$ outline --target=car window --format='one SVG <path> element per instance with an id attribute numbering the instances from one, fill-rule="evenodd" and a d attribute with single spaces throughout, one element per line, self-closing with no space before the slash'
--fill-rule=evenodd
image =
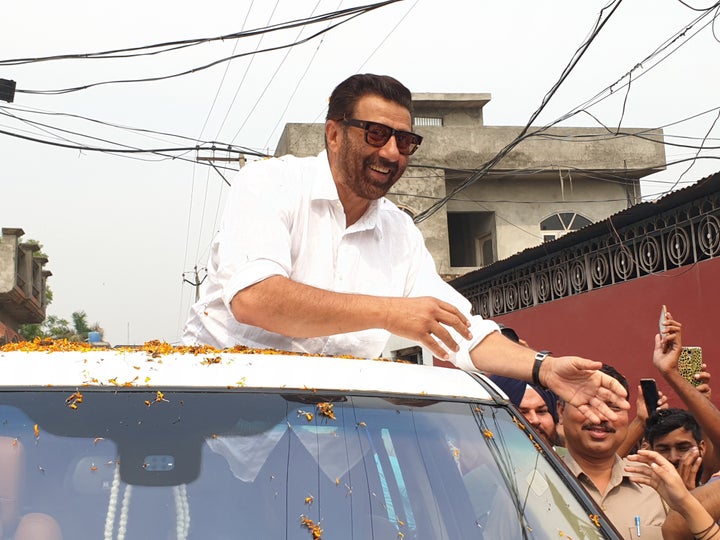
<path id="1" fill-rule="evenodd" d="M 157 392 L 90 390 L 77 391 L 0 392 L 0 497 L 18 501 L 13 508 L 0 514 L 5 531 L 12 531 L 24 514 L 46 514 L 57 522 L 65 538 L 189 539 L 284 538 L 391 538 L 418 539 L 603 537 L 599 529 L 540 449 L 508 409 L 494 404 L 393 397 L 248 392 Z"/>

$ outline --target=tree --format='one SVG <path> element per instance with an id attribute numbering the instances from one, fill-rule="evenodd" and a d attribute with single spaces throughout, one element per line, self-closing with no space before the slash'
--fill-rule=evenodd
<path id="1" fill-rule="evenodd" d="M 77 311 L 72 313 L 72 318 L 73 322 L 72 327 L 67 320 L 54 315 L 49 315 L 41 324 L 29 324 L 21 325 L 18 332 L 28 341 L 39 338 L 66 339 L 70 341 L 75 341 L 79 342 L 87 340 L 89 332 L 94 331 L 100 332 L 102 336 L 103 331 L 98 322 L 91 326 L 87 325 L 87 314 L 83 311 Z"/>

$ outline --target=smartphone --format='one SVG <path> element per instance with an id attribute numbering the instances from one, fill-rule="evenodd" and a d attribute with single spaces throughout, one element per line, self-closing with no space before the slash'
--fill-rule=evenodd
<path id="1" fill-rule="evenodd" d="M 651 378 L 642 378 L 640 381 L 642 391 L 646 407 L 649 415 L 651 415 L 656 410 L 658 405 L 659 395 L 655 379 Z"/>
<path id="2" fill-rule="evenodd" d="M 662 304 L 659 321 L 659 330 L 661 338 L 664 338 L 666 333 L 664 324 L 663 324 L 666 319 L 666 312 L 667 314 L 666 306 Z"/>
<path id="3" fill-rule="evenodd" d="M 683 377 L 694 386 L 698 386 L 702 382 L 695 379 L 694 375 L 702 370 L 702 348 L 698 346 L 683 346 L 678 361 L 678 370 Z"/>

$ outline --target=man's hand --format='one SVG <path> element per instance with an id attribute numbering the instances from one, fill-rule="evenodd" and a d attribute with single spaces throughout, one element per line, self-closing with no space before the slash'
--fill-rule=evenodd
<path id="1" fill-rule="evenodd" d="M 688 490 L 694 489 L 697 485 L 696 480 L 698 471 L 702 463 L 702 457 L 700 457 L 698 447 L 693 447 L 682 457 L 677 468 L 679 474 Z"/>
<path id="2" fill-rule="evenodd" d="M 387 316 L 384 328 L 393 334 L 404 337 L 417 342 L 428 348 L 436 357 L 446 360 L 450 357 L 440 343 L 444 344 L 449 350 L 456 352 L 460 348 L 448 330 L 443 325 L 453 328 L 461 336 L 466 339 L 471 339 L 472 335 L 468 329 L 470 324 L 468 320 L 455 306 L 432 297 L 414 297 L 410 298 L 387 298 Z"/>
<path id="3" fill-rule="evenodd" d="M 626 399 L 627 393 L 621 384 L 616 379 L 597 370 L 602 367 L 602 363 L 578 357 L 547 357 L 543 363 L 540 376 L 541 382 L 552 390 L 561 398 L 568 403 L 574 406 L 587 417 L 590 422 L 597 423 L 606 420 L 614 420 L 618 418 L 615 410 L 626 410 L 631 407 Z"/>
<path id="4" fill-rule="evenodd" d="M 672 509 L 680 510 L 688 500 L 692 500 L 683 482 L 674 466 L 661 455 L 654 451 L 641 449 L 637 454 L 628 456 L 629 461 L 646 465 L 634 465 L 626 466 L 625 470 L 631 474 L 630 479 L 634 482 L 648 485 L 656 490 Z"/>
<path id="5" fill-rule="evenodd" d="M 663 376 L 677 369 L 678 360 L 682 349 L 681 332 L 682 327 L 681 323 L 673 320 L 671 314 L 668 312 L 664 323 L 665 329 L 664 337 L 659 334 L 655 335 L 655 344 L 653 354 L 653 363 Z"/>

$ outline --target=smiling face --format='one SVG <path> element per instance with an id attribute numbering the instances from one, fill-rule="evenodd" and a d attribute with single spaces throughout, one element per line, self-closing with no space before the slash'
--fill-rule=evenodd
<path id="1" fill-rule="evenodd" d="M 615 454 L 627 435 L 628 421 L 627 411 L 619 409 L 611 404 L 608 404 L 617 415 L 617 419 L 613 421 L 606 421 L 599 423 L 591 423 L 576 407 L 562 402 L 559 406 L 560 421 L 563 426 L 566 446 L 570 453 L 576 461 L 614 460 Z"/>
<path id="2" fill-rule="evenodd" d="M 383 197 L 402 175 L 407 167 L 408 157 L 399 153 L 395 137 L 391 137 L 384 146 L 377 148 L 366 143 L 364 129 L 344 124 L 341 120 L 327 120 L 326 125 L 326 137 L 329 162 L 341 201 L 348 215 L 362 214 L 371 201 Z M 359 98 L 352 115 L 354 119 L 381 123 L 397 130 L 411 131 L 411 116 L 409 111 L 403 106 L 373 94 Z"/>

